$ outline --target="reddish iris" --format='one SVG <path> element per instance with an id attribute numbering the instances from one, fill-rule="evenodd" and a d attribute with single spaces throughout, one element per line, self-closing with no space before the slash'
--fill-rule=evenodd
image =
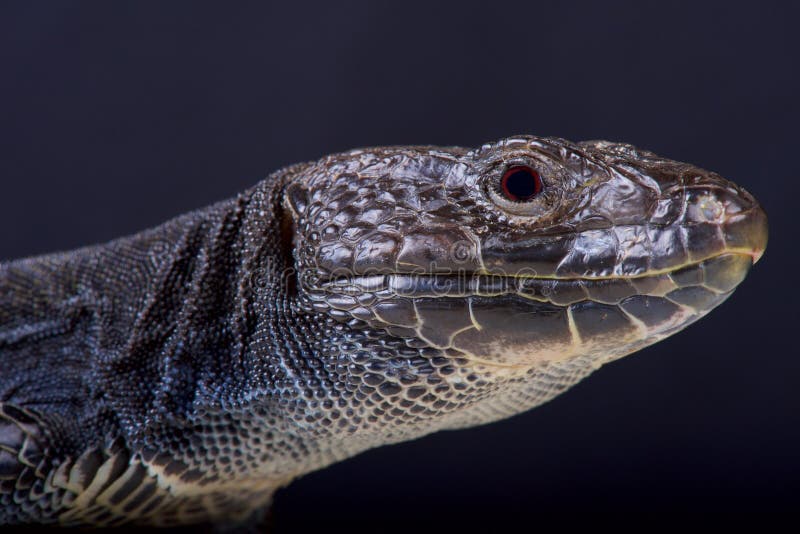
<path id="1" fill-rule="evenodd" d="M 501 186 L 504 196 L 509 200 L 517 202 L 522 202 L 530 200 L 539 194 L 543 188 L 543 184 L 540 176 L 538 172 L 526 166 L 511 166 L 504 173 L 501 180 Z"/>

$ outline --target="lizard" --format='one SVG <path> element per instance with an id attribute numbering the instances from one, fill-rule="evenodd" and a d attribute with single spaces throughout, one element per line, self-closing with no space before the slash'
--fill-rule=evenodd
<path id="1" fill-rule="evenodd" d="M 263 517 L 276 490 L 298 477 L 374 447 L 414 439 L 436 431 L 482 425 L 528 410 L 558 395 L 602 365 L 639 350 L 685 328 L 728 298 L 766 249 L 766 213 L 749 193 L 715 173 L 621 143 L 602 141 L 575 142 L 525 134 L 476 147 L 395 146 L 353 150 L 285 167 L 233 198 L 178 217 L 155 228 L 104 244 L 0 263 L 0 523 L 111 527 L 126 524 L 169 526 L 198 524 L 243 525 Z"/>

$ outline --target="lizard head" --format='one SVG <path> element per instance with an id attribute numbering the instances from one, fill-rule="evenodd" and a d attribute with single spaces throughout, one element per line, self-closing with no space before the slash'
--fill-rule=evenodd
<path id="1" fill-rule="evenodd" d="M 517 373 L 554 362 L 590 358 L 595 367 L 653 343 L 685 327 L 725 300 L 763 253 L 767 238 L 766 214 L 750 194 L 716 174 L 622 144 L 598 141 L 574 144 L 557 138 L 513 137 L 472 150 L 457 148 L 405 147 L 357 150 L 329 157 L 310 165 L 287 189 L 286 199 L 296 219 L 295 257 L 300 302 L 306 310 L 326 314 L 351 328 L 383 331 L 413 347 L 434 349 L 467 369 L 491 369 L 496 373 Z"/>
<path id="2" fill-rule="evenodd" d="M 765 250 L 767 235 L 766 215 L 750 194 L 715 174 L 687 164 L 671 161 L 627 145 L 601 141 L 576 144 L 553 138 L 516 137 L 473 149 L 423 147 L 353 151 L 323 159 L 307 171 L 308 181 L 290 188 L 293 208 L 300 220 L 297 253 L 300 285 L 305 305 L 347 323 L 384 329 L 398 337 L 419 340 L 432 347 L 455 351 L 478 363 L 523 366 L 590 353 L 611 360 L 676 332 L 723 302 Z"/>

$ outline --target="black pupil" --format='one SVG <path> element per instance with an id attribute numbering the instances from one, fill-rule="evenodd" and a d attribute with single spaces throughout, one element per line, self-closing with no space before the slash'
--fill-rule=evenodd
<path id="1" fill-rule="evenodd" d="M 522 168 L 510 171 L 506 176 L 504 182 L 504 189 L 514 200 L 525 200 L 534 196 L 538 191 L 538 177 L 533 174 L 529 169 Z"/>

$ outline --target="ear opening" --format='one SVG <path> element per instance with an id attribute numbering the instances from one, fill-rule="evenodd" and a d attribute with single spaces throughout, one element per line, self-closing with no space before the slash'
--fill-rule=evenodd
<path id="1" fill-rule="evenodd" d="M 304 213 L 308 206 L 308 192 L 303 186 L 297 183 L 289 183 L 284 190 L 284 203 L 293 214 L 296 217 Z"/>
<path id="2" fill-rule="evenodd" d="M 308 192 L 303 186 L 297 183 L 289 183 L 284 187 L 280 213 L 280 246 L 284 269 L 282 280 L 287 296 L 292 297 L 296 296 L 298 292 L 298 276 L 295 264 L 294 250 L 299 238 L 297 234 L 297 221 L 305 212 L 308 206 Z"/>

